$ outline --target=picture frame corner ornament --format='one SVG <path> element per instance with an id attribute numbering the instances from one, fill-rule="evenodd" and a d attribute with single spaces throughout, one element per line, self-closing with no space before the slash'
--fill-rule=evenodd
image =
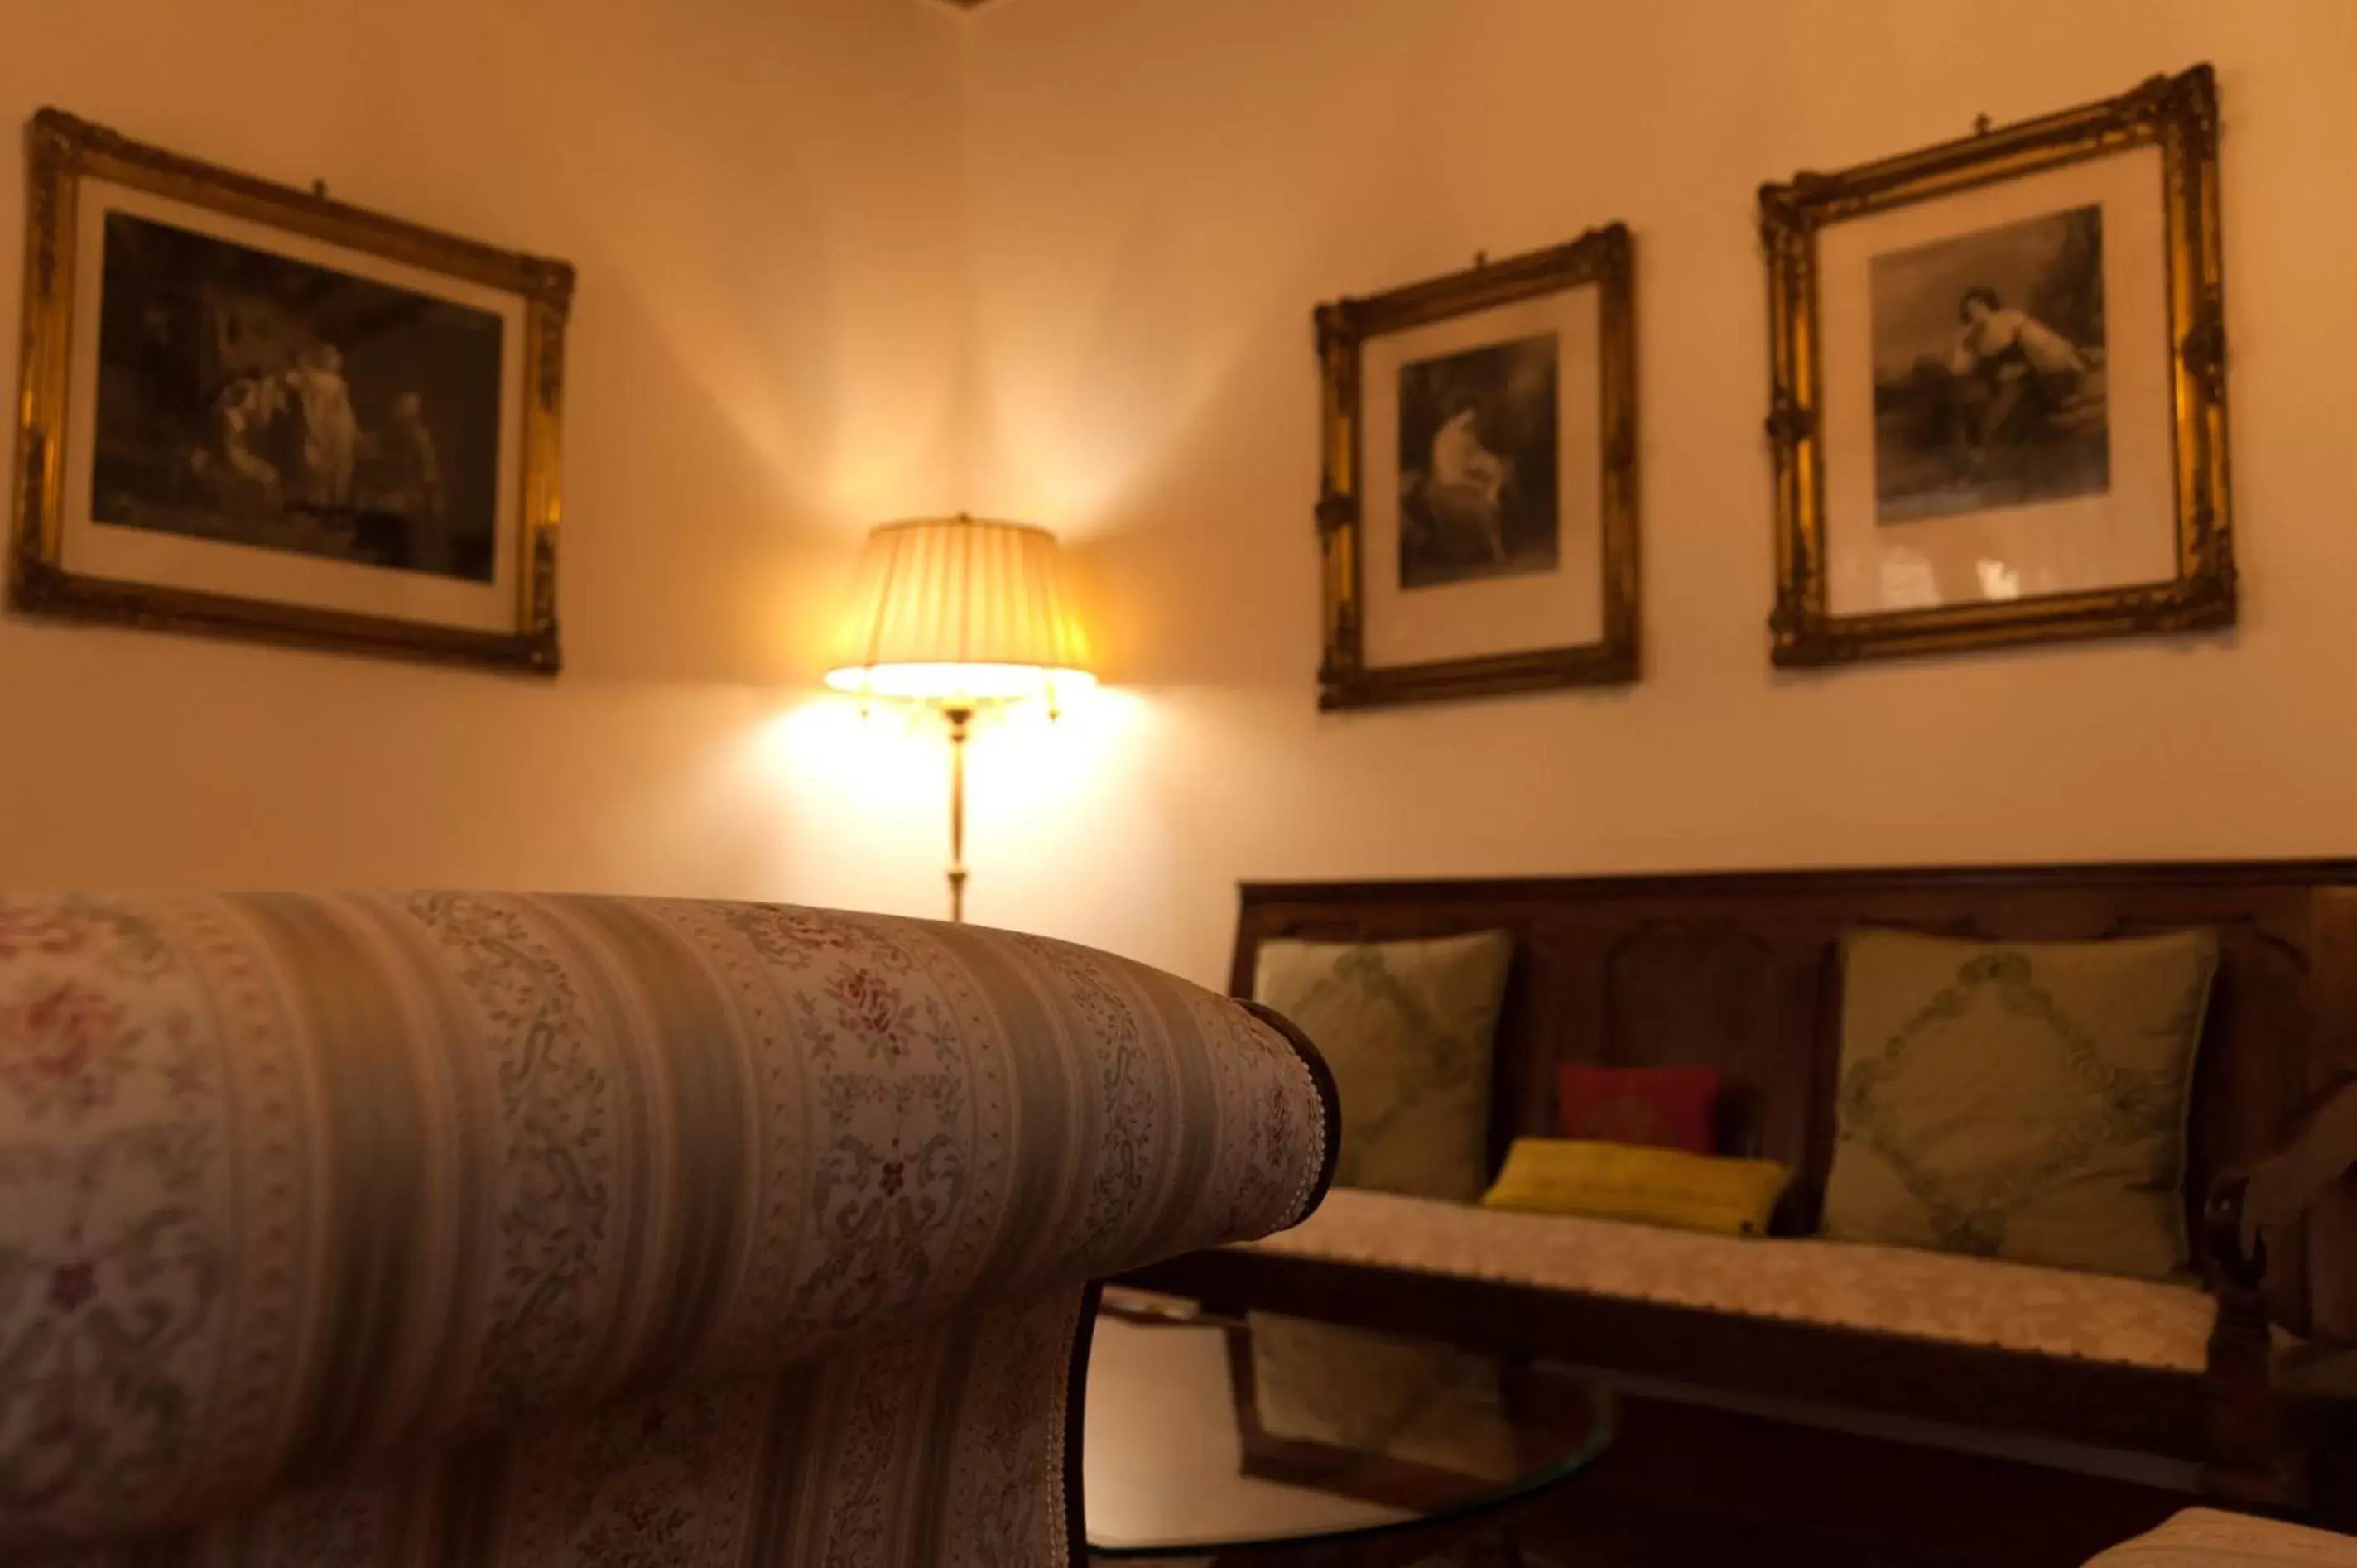
<path id="1" fill-rule="evenodd" d="M 1329 650 L 1319 664 L 1317 673 L 1319 711 L 1336 711 L 1363 705 L 1367 700 L 1364 669 L 1341 650 Z"/>
<path id="2" fill-rule="evenodd" d="M 1771 394 L 1770 411 L 1764 421 L 1764 427 L 1772 446 L 1780 452 L 1794 448 L 1815 433 L 1817 421 L 1814 408 L 1794 397 L 1788 389 L 1779 386 Z"/>
<path id="3" fill-rule="evenodd" d="M 1856 660 L 1859 650 L 1855 639 L 1841 638 L 1801 610 L 1781 609 L 1770 617 L 1770 662 L 1773 667 L 1791 670 L 1819 670 Z"/>
<path id="4" fill-rule="evenodd" d="M 2241 597 L 2241 575 L 2235 563 L 2230 558 L 2221 563 L 2212 578 L 2212 596 L 2215 614 L 2212 625 L 2220 627 L 2233 625 L 2238 621 Z"/>
<path id="5" fill-rule="evenodd" d="M 51 613 L 57 609 L 67 585 L 63 572 L 47 560 L 28 540 L 12 553 L 14 569 L 10 575 L 9 604 L 19 612 L 37 615 Z"/>
<path id="6" fill-rule="evenodd" d="M 1781 265 L 1790 249 L 1809 234 L 1812 227 L 1802 181 L 1815 177 L 1803 173 L 1792 182 L 1763 184 L 1760 189 L 1756 217 L 1760 242 L 1772 263 Z"/>
<path id="7" fill-rule="evenodd" d="M 2229 351 L 2222 301 L 2214 288 L 2205 290 L 2193 306 L 2190 321 L 2178 342 L 2179 359 L 2188 373 L 2201 382 L 2205 392 L 2214 401 L 2222 400 Z"/>
<path id="8" fill-rule="evenodd" d="M 552 258 L 535 255 L 527 258 L 526 265 L 533 297 L 553 312 L 560 324 L 568 317 L 577 286 L 577 270 L 572 263 Z"/>
<path id="9" fill-rule="evenodd" d="M 1362 335 L 1359 328 L 1360 311 L 1357 300 L 1344 296 L 1317 304 L 1312 310 L 1313 328 L 1318 346 L 1322 354 L 1354 341 Z"/>
<path id="10" fill-rule="evenodd" d="M 68 156 L 76 148 L 103 134 L 102 129 L 89 122 L 54 106 L 41 106 L 27 121 L 27 137 L 37 154 L 46 154 L 53 157 Z"/>
<path id="11" fill-rule="evenodd" d="M 2171 75 L 2157 75 L 2147 85 L 2156 97 L 2205 117 L 2214 113 L 2218 93 L 2215 67 L 2204 59 Z"/>

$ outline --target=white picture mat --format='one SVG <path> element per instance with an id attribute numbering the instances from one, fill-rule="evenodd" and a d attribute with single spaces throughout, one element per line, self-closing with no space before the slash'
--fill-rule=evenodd
<path id="1" fill-rule="evenodd" d="M 523 393 L 524 302 L 514 295 L 97 178 L 85 177 L 79 188 L 68 361 L 69 405 L 63 454 L 62 566 L 75 575 L 446 627 L 499 632 L 515 629 L 519 603 L 522 409 Z M 500 412 L 495 495 L 500 502 L 492 580 L 487 584 L 101 522 L 91 516 L 105 216 L 116 210 L 488 312 L 501 318 Z"/>
<path id="2" fill-rule="evenodd" d="M 2147 146 L 1825 227 L 1818 237 L 1821 367 L 1824 444 L 1826 608 L 1836 617 L 2046 596 L 2170 580 L 2178 571 L 2165 207 L 2160 149 Z M 2101 207 L 2111 487 L 2103 494 L 1888 525 L 1877 522 L 1870 265 L 1876 256 L 2090 204 Z M 2007 592 L 1991 592 L 1994 581 L 2009 581 Z"/>
<path id="3" fill-rule="evenodd" d="M 1362 650 L 1367 666 L 1377 669 L 1594 643 L 1602 639 L 1600 356 L 1601 288 L 1590 284 L 1368 339 L 1361 347 L 1361 582 L 1363 596 Z M 1557 338 L 1558 553 L 1555 570 L 1405 589 L 1400 584 L 1400 371 L 1407 364 L 1550 333 Z"/>

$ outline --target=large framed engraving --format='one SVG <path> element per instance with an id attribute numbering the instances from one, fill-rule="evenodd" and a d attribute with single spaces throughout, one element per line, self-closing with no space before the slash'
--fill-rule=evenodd
<path id="1" fill-rule="evenodd" d="M 1772 660 L 1784 666 L 2093 636 L 2202 629 L 2232 624 L 2237 605 L 2228 481 L 2215 83 L 2206 65 L 2106 101 L 1866 166 L 1763 187 L 1759 204 L 1770 285 L 1777 586 L 1770 623 Z"/>
<path id="2" fill-rule="evenodd" d="M 51 109 L 33 119 L 12 603 L 25 612 L 555 672 L 560 663 L 555 580 L 563 336 L 574 276 L 564 263 L 489 247 L 146 146 Z"/>
<path id="3" fill-rule="evenodd" d="M 1376 295 L 1329 302 L 1315 313 L 1323 386 L 1323 479 L 1317 516 L 1323 546 L 1324 651 L 1318 677 L 1321 708 L 1351 708 L 1634 680 L 1638 671 L 1637 452 L 1631 239 L 1617 223 L 1566 244 Z"/>

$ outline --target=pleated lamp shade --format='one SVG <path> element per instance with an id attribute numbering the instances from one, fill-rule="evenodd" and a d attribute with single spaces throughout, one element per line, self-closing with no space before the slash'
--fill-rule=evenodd
<path id="1" fill-rule="evenodd" d="M 867 541 L 836 667 L 825 678 L 836 690 L 958 703 L 1060 695 L 1094 684 L 1087 638 L 1063 579 L 1056 540 L 1039 527 L 962 517 L 885 524 Z"/>

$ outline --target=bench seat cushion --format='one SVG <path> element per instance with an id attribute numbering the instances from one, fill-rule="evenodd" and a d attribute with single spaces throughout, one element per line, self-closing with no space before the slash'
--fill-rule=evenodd
<path id="1" fill-rule="evenodd" d="M 2191 1374 L 2201 1372 L 2216 1310 L 2213 1299 L 2192 1287 L 1900 1248 L 1803 1239 L 1743 1240 L 1627 1222 L 1487 1209 L 1437 1200 L 1337 1187 L 1307 1222 L 1250 1246 L 1253 1250 L 1482 1279 L 1718 1312 Z"/>

